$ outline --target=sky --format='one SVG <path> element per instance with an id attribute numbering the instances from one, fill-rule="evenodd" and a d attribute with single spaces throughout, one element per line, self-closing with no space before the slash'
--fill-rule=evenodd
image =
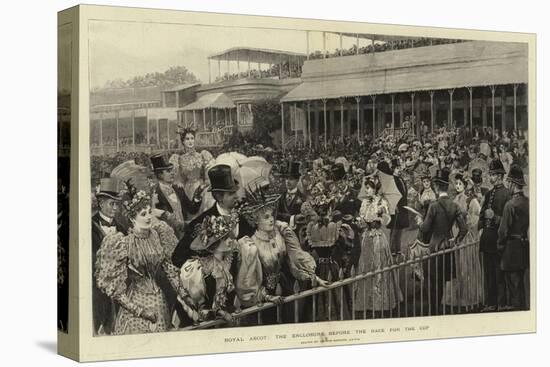
<path id="1" fill-rule="evenodd" d="M 72 24 L 66 24 L 58 27 L 58 85 L 58 91 L 71 91 L 71 46 Z"/>
<path id="2" fill-rule="evenodd" d="M 244 28 L 160 23 L 120 22 L 96 20 L 90 22 L 90 84 L 92 89 L 104 86 L 107 81 L 120 78 L 124 80 L 151 72 L 162 72 L 173 66 L 184 66 L 193 73 L 204 83 L 208 83 L 208 56 L 233 47 L 254 47 L 306 53 L 307 47 L 306 31 L 302 31 L 255 28 Z M 323 39 L 322 32 L 309 32 L 310 52 L 323 49 Z M 326 33 L 326 50 L 332 51 L 339 47 L 339 35 Z M 355 38 L 343 37 L 343 48 L 352 47 L 356 42 Z M 212 81 L 218 74 L 218 62 L 211 62 Z M 369 44 L 370 40 L 360 39 L 360 47 Z M 230 67 L 232 72 L 237 70 L 237 63 L 232 61 Z M 226 70 L 226 62 L 222 62 L 222 75 Z M 246 70 L 246 63 L 241 62 L 241 71 Z"/>

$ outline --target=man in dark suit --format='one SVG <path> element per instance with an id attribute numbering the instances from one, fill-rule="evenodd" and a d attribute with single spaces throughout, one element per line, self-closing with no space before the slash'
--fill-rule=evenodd
<path id="1" fill-rule="evenodd" d="M 150 157 L 155 175 L 158 181 L 153 190 L 156 195 L 157 200 L 155 204 L 155 208 L 171 214 L 170 219 L 166 216 L 161 218 L 165 218 L 167 222 L 172 226 L 179 240 L 183 235 L 182 229 L 186 214 L 196 214 L 200 207 L 202 191 L 204 190 L 204 186 L 199 186 L 195 192 L 192 199 L 188 198 L 183 188 L 175 185 L 175 173 L 173 164 L 167 162 L 163 154 L 157 154 Z"/>
<path id="2" fill-rule="evenodd" d="M 513 165 L 510 170 L 507 178 L 510 184 L 512 198 L 506 203 L 503 212 L 498 231 L 498 241 L 497 246 L 502 252 L 501 268 L 508 295 L 506 309 L 513 310 L 519 310 L 526 309 L 528 297 L 528 288 L 524 284 L 524 277 L 529 266 L 529 242 L 528 238 L 529 222 L 529 201 L 523 193 L 523 189 L 526 184 L 521 166 Z"/>
<path id="3" fill-rule="evenodd" d="M 358 216 L 361 205 L 361 201 L 356 198 L 356 194 L 353 189 L 348 183 L 350 181 L 346 180 L 347 174 L 343 163 L 337 163 L 332 166 L 331 171 L 331 178 L 335 185 L 335 191 L 338 195 L 334 210 L 337 210 L 341 212 L 342 216 L 349 215 L 356 217 Z"/>
<path id="4" fill-rule="evenodd" d="M 408 192 L 406 183 L 400 176 L 400 165 L 398 159 L 393 159 L 391 169 L 387 162 L 383 161 L 378 164 L 377 169 L 386 174 L 393 175 L 396 186 L 401 195 L 401 198 L 398 202 L 395 209 L 395 214 L 391 215 L 391 220 L 388 225 L 390 229 L 390 246 L 392 255 L 397 256 L 401 254 L 401 245 L 402 231 L 409 226 L 409 216 L 408 211 L 403 207 L 407 206 L 407 198 Z"/>
<path id="5" fill-rule="evenodd" d="M 96 195 L 98 202 L 99 210 L 96 214 L 92 216 L 92 263 L 93 277 L 92 298 L 94 334 L 110 334 L 112 329 L 115 310 L 114 305 L 110 298 L 101 291 L 96 285 L 95 279 L 96 263 L 96 255 L 104 238 L 109 235 L 119 232 L 123 232 L 122 226 L 118 224 L 115 218 L 120 209 L 120 193 L 122 186 L 121 182 L 114 178 L 105 178 L 100 180 L 100 190 Z"/>
<path id="6" fill-rule="evenodd" d="M 435 192 L 438 196 L 437 200 L 430 204 L 428 211 L 423 221 L 419 216 L 418 221 L 420 231 L 429 237 L 430 252 L 436 252 L 449 247 L 461 241 L 467 233 L 467 228 L 464 216 L 458 205 L 451 200 L 448 195 L 449 179 L 450 172 L 448 168 L 444 168 L 439 170 L 433 180 Z M 452 258 L 449 254 L 430 258 L 430 300 L 431 314 L 440 315 L 440 310 L 441 300 L 446 282 L 452 279 L 451 264 Z M 451 231 L 455 222 L 460 230 L 457 236 L 454 240 Z"/>
<path id="7" fill-rule="evenodd" d="M 300 173 L 300 162 L 291 162 L 290 167 L 285 174 L 285 178 L 286 190 L 279 201 L 279 206 L 277 216 L 278 220 L 290 223 L 291 217 L 300 213 L 301 207 L 305 199 L 298 188 L 298 183 L 301 176 Z"/>
<path id="8" fill-rule="evenodd" d="M 189 224 L 185 232 L 185 234 L 179 242 L 172 255 L 172 261 L 175 266 L 180 267 L 184 264 L 187 259 L 198 254 L 191 250 L 190 246 L 196 235 L 196 230 L 199 224 L 201 224 L 206 216 L 230 216 L 238 201 L 238 197 L 237 193 L 238 187 L 238 182 L 234 180 L 231 171 L 230 165 L 219 164 L 211 168 L 208 172 L 210 183 L 210 190 L 216 202 L 211 208 L 202 213 Z M 235 230 L 235 238 L 238 239 L 248 235 L 251 236 L 255 231 L 241 215 L 239 215 L 239 222 Z"/>
<path id="9" fill-rule="evenodd" d="M 190 258 L 194 256 L 207 256 L 206 252 L 200 253 L 191 249 L 191 244 L 198 234 L 197 232 L 205 217 L 231 216 L 233 210 L 236 206 L 238 201 L 238 182 L 234 180 L 229 165 L 220 164 L 211 168 L 208 172 L 210 183 L 210 190 L 216 202 L 211 208 L 202 213 L 187 226 L 184 236 L 181 238 L 172 255 L 172 263 L 179 268 Z M 238 225 L 236 226 L 234 236 L 237 239 L 247 236 L 252 236 L 255 231 L 248 223 L 242 215 L 239 215 Z M 179 304 L 175 306 L 180 322 L 180 327 L 193 323 Z"/>
<path id="10" fill-rule="evenodd" d="M 486 193 L 480 213 L 478 225 L 478 229 L 482 231 L 480 237 L 480 251 L 482 256 L 485 281 L 485 287 L 487 291 L 487 296 L 486 307 L 481 311 L 488 312 L 495 311 L 500 307 L 505 306 L 505 285 L 500 265 L 501 261 L 501 251 L 497 248 L 498 230 L 506 202 L 510 199 L 510 192 L 503 184 L 503 178 L 505 174 L 505 170 L 502 163 L 499 159 L 494 159 L 489 166 L 489 180 L 494 187 Z"/>

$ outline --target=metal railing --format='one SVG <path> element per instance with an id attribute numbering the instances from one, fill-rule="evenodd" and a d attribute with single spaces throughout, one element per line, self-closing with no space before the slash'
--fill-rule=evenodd
<path id="1" fill-rule="evenodd" d="M 294 294 L 285 297 L 282 305 L 268 302 L 240 310 L 237 300 L 236 305 L 237 310 L 232 314 L 235 321 L 233 325 L 222 319 L 209 320 L 183 328 L 182 330 L 204 329 L 223 326 L 242 326 L 241 321 L 246 317 L 249 326 L 251 318 L 255 320 L 251 325 L 262 325 L 262 312 L 276 307 L 276 323 L 282 323 L 283 308 L 294 310 L 288 322 L 307 322 L 425 316 L 466 313 L 474 311 L 484 302 L 482 262 L 479 257 L 479 242 L 476 241 L 420 256 L 412 256 L 407 260 L 365 273 L 356 274 L 353 266 L 349 272 L 349 277 L 345 278 L 343 268 L 339 273 L 339 279 L 330 283 L 327 287 L 316 287 L 301 291 L 297 281 L 294 285 Z M 392 287 L 375 290 L 377 284 L 387 284 L 388 280 L 396 285 L 394 303 L 390 299 L 386 305 L 387 293 Z M 309 313 L 299 311 L 309 307 L 311 320 L 300 320 L 300 315 Z M 324 320 L 319 316 L 321 305 L 326 312 Z M 363 307 L 358 307 L 359 297 L 363 297 Z M 376 302 L 373 295 L 377 293 L 382 302 Z M 324 305 L 320 304 L 321 299 L 326 301 Z"/>

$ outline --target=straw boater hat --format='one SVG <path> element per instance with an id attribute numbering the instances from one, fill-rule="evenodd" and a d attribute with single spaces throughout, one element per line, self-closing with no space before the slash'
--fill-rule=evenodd
<path id="1" fill-rule="evenodd" d="M 115 178 L 102 178 L 100 181 L 99 190 L 96 194 L 96 198 L 108 198 L 119 201 L 121 200 L 120 192 L 122 191 L 122 182 Z"/>
<path id="2" fill-rule="evenodd" d="M 522 187 L 527 185 L 526 184 L 522 168 L 518 165 L 514 164 L 510 169 L 507 179 L 510 182 L 517 185 Z"/>
<path id="3" fill-rule="evenodd" d="M 195 238 L 189 247 L 195 251 L 210 251 L 214 249 L 213 245 L 226 238 L 234 229 L 238 222 L 238 214 L 234 214 L 230 216 L 206 216 L 195 232 L 194 231 Z M 226 243 L 223 248 L 217 248 L 223 251 L 228 251 L 233 249 Z"/>

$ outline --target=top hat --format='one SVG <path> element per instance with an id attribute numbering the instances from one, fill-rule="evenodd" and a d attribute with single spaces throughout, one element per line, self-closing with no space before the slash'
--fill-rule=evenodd
<path id="1" fill-rule="evenodd" d="M 286 178 L 299 179 L 301 175 L 300 173 L 301 163 L 299 162 L 290 162 L 284 175 Z"/>
<path id="2" fill-rule="evenodd" d="M 346 171 L 344 165 L 341 163 L 336 163 L 338 164 L 334 164 L 331 168 L 331 175 L 333 180 L 336 181 L 343 179 L 346 174 Z"/>
<path id="3" fill-rule="evenodd" d="M 450 184 L 449 183 L 450 170 L 446 167 L 443 168 L 437 171 L 435 176 L 432 180 L 433 182 L 442 184 L 446 185 Z"/>
<path id="4" fill-rule="evenodd" d="M 394 174 L 393 173 L 389 165 L 386 161 L 383 161 L 379 163 L 378 162 L 377 169 L 380 171 L 386 174 L 390 175 Z"/>
<path id="5" fill-rule="evenodd" d="M 116 178 L 103 178 L 100 181 L 99 190 L 100 191 L 96 193 L 96 197 L 103 197 L 108 198 L 119 201 L 121 200 L 120 193 L 122 189 L 122 184 L 120 180 Z"/>
<path id="6" fill-rule="evenodd" d="M 155 172 L 161 171 L 173 168 L 173 164 L 166 161 L 164 154 L 160 153 L 152 156 L 150 158 L 153 168 Z"/>
<path id="7" fill-rule="evenodd" d="M 479 184 L 482 183 L 483 179 L 482 177 L 483 173 L 481 169 L 477 168 L 476 168 L 471 171 L 472 176 L 472 180 L 475 184 Z"/>
<path id="8" fill-rule="evenodd" d="M 489 174 L 502 174 L 502 175 L 506 174 L 504 167 L 500 159 L 495 159 L 491 161 L 489 165 Z"/>
<path id="9" fill-rule="evenodd" d="M 515 164 L 511 166 L 507 179 L 511 182 L 519 186 L 526 186 L 526 184 L 522 168 L 519 165 Z"/>
<path id="10" fill-rule="evenodd" d="M 208 171 L 208 175 L 210 182 L 210 186 L 209 191 L 216 192 L 214 191 L 227 192 L 236 192 L 238 189 L 238 181 L 234 180 L 232 174 L 230 165 L 220 164 L 214 166 Z"/>

